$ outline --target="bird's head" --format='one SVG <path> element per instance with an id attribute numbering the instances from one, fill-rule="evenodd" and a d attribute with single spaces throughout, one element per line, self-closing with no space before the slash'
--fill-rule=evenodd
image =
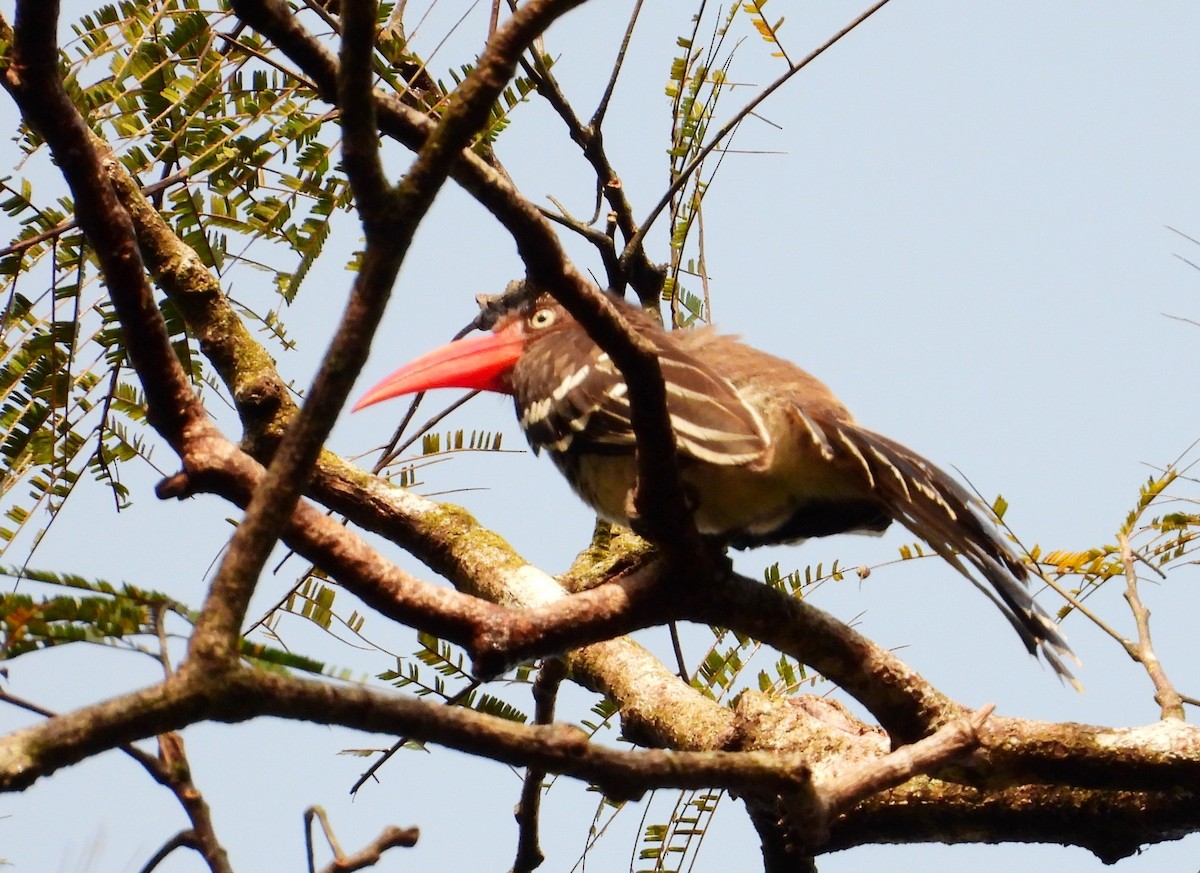
<path id="1" fill-rule="evenodd" d="M 572 321 L 566 311 L 546 295 L 500 316 L 491 333 L 454 341 L 421 356 L 392 373 L 368 391 L 352 408 L 357 411 L 387 399 L 437 388 L 456 388 L 492 391 L 507 394 L 513 393 L 510 375 L 530 344 Z"/>

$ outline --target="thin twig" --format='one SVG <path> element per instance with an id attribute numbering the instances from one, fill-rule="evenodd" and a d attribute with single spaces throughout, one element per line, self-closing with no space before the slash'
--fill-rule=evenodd
<path id="1" fill-rule="evenodd" d="M 1185 716 L 1181 697 L 1168 678 L 1164 668 L 1153 648 L 1149 625 L 1150 611 L 1140 599 L 1134 555 L 1127 534 L 1121 533 L 1119 537 L 1122 563 L 1125 569 L 1126 585 L 1124 596 L 1132 611 L 1137 629 L 1137 642 L 1125 641 L 1124 648 L 1133 660 L 1143 665 L 1155 688 L 1154 700 L 1160 705 L 1161 718 L 1183 720 Z"/>
<path id="2" fill-rule="evenodd" d="M 352 786 L 349 793 L 354 796 L 368 780 L 374 778 L 377 771 L 392 757 L 413 738 L 407 736 L 400 736 L 394 744 L 375 761 L 367 769 Z M 472 680 L 470 683 L 444 702 L 446 706 L 459 706 L 465 698 L 479 688 L 482 683 L 478 680 Z"/>
<path id="3" fill-rule="evenodd" d="M 353 855 L 347 856 L 343 851 L 323 808 L 319 806 L 312 806 L 304 812 L 307 862 L 309 873 L 316 873 L 312 835 L 314 818 L 319 822 L 334 859 L 322 869 L 321 873 L 349 873 L 376 865 L 386 850 L 396 847 L 414 847 L 419 837 L 419 831 L 416 827 L 404 828 L 388 826 L 373 840 Z"/>
<path id="4" fill-rule="evenodd" d="M 196 837 L 194 831 L 187 829 L 175 834 L 161 845 L 158 849 L 143 865 L 137 873 L 151 873 L 164 861 L 179 848 L 196 848 Z"/>
<path id="5" fill-rule="evenodd" d="M 177 848 L 191 848 L 204 859 L 212 873 L 232 873 L 225 851 L 217 838 L 208 805 L 192 780 L 182 739 L 177 733 L 170 732 L 159 735 L 159 756 L 151 755 L 131 744 L 121 744 L 115 747 L 140 765 L 150 777 L 173 793 L 193 826 L 180 832 L 165 842 L 143 866 L 143 873 L 152 870 Z M 57 715 L 52 711 L 0 689 L 0 700 L 24 710 L 51 719 Z"/>
<path id="6" fill-rule="evenodd" d="M 58 237 L 77 226 L 78 222 L 76 217 L 62 220 L 52 227 L 35 235 L 20 240 L 8 246 L 0 247 L 0 257 L 5 257 L 13 253 L 23 251 L 44 241 Z M 194 167 L 184 170 L 180 170 L 153 183 L 141 186 L 140 190 L 144 196 L 151 197 L 160 193 L 169 187 L 179 182 L 187 180 L 194 171 Z"/>
<path id="7" fill-rule="evenodd" d="M 531 767 L 526 770 L 515 816 L 518 826 L 518 845 L 512 873 L 529 873 L 539 867 L 545 858 L 539 844 L 540 801 L 544 782 L 548 774 L 545 769 Z M 551 658 L 544 661 L 533 686 L 533 694 L 535 702 L 535 722 L 542 725 L 550 725 L 554 720 L 558 689 L 566 675 L 566 665 L 560 658 Z"/>
<path id="8" fill-rule="evenodd" d="M 315 873 L 315 853 L 313 843 L 313 823 L 314 819 L 319 823 L 332 852 L 335 858 L 342 858 L 342 851 L 323 808 L 319 806 L 315 806 L 307 808 L 304 813 L 306 853 L 308 873 Z"/>
<path id="9" fill-rule="evenodd" d="M 675 657 L 678 674 L 681 680 L 685 683 L 690 683 L 690 679 L 686 661 L 682 647 L 678 626 L 678 622 L 672 620 L 668 625 L 670 639 Z"/>
<path id="10" fill-rule="evenodd" d="M 1091 621 L 1098 627 L 1123 646 L 1128 645 L 1128 640 L 1118 631 L 1085 605 L 1082 600 L 1044 572 L 1037 573 L 1044 584 L 1064 599 L 1074 609 L 1078 611 Z"/>
<path id="11" fill-rule="evenodd" d="M 639 1 L 631 15 L 604 94 L 590 121 L 585 125 L 573 109 L 540 52 L 535 53 L 532 64 L 523 58 L 522 67 L 541 95 L 565 124 L 572 140 L 577 144 L 596 175 L 596 196 L 591 223 L 576 222 L 567 216 L 562 218 L 546 213 L 548 217 L 579 233 L 595 246 L 603 262 L 609 287 L 619 291 L 629 281 L 644 301 L 654 299 L 662 286 L 662 275 L 640 248 L 623 266 L 618 260 L 611 236 L 590 232 L 588 225 L 599 219 L 601 204 L 607 203 L 612 217 L 627 242 L 637 234 L 632 207 L 604 148 L 602 125 L 641 7 Z"/>
<path id="12" fill-rule="evenodd" d="M 419 829 L 415 827 L 403 828 L 388 826 L 373 840 L 353 855 L 340 857 L 322 869 L 321 873 L 349 873 L 374 866 L 380 861 L 383 853 L 390 848 L 415 846 L 419 837 Z"/>
<path id="13" fill-rule="evenodd" d="M 878 0 L 811 53 L 789 69 L 769 85 L 731 118 L 679 173 L 658 202 L 651 210 L 627 244 L 621 256 L 622 269 L 627 271 L 633 259 L 641 248 L 644 238 L 658 216 L 669 204 L 711 152 L 750 114 L 763 102 L 797 73 L 803 69 L 887 4 L 890 0 Z"/>
<path id="14" fill-rule="evenodd" d="M 589 122 L 589 127 L 596 130 L 601 127 L 609 106 L 632 39 L 633 32 L 638 21 L 643 4 L 642 0 L 637 0 L 631 13 L 604 92 Z"/>

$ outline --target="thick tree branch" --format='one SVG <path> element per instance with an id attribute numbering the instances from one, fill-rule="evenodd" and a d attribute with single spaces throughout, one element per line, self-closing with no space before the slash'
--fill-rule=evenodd
<path id="1" fill-rule="evenodd" d="M 804 856 L 868 843 L 895 842 L 1041 841 L 1084 846 L 1108 862 L 1131 853 L 1144 843 L 1173 838 L 1195 830 L 1200 818 L 1195 770 L 1200 766 L 1200 730 L 1173 719 L 1130 730 L 993 718 L 974 728 L 964 747 L 950 742 L 949 759 L 960 755 L 977 741 L 978 749 L 954 765 L 927 757 L 918 769 L 931 774 L 908 779 L 896 787 L 871 794 L 829 821 L 829 841 L 818 837 L 822 792 L 880 768 L 890 768 L 887 738 L 818 698 L 775 700 L 747 693 L 738 705 L 738 747 L 802 749 L 813 764 L 813 786 L 798 807 L 796 798 L 748 800 L 751 813 L 762 836 L 769 870 L 805 868 Z M 894 760 L 903 763 L 907 754 L 928 752 L 920 743 Z"/>
<path id="2" fill-rule="evenodd" d="M 433 633 L 448 640 L 465 644 L 474 638 L 480 626 L 491 620 L 501 621 L 510 610 L 443 587 L 424 582 L 396 568 L 341 523 L 303 501 L 298 503 L 281 536 L 286 545 L 334 576 L 365 603 L 392 620 Z M 159 497 L 182 497 L 201 492 L 217 493 L 239 507 L 247 506 L 266 475 L 262 467 L 217 434 L 206 440 L 190 443 L 185 457 L 190 473 L 165 480 L 158 488 Z M 430 515 L 449 516 L 434 504 L 430 505 Z"/>
<path id="3" fill-rule="evenodd" d="M 368 246 L 381 244 L 382 236 L 392 230 L 389 219 L 391 210 L 402 206 L 385 175 L 380 154 L 373 90 L 373 54 L 375 50 L 377 11 L 377 0 L 344 0 L 342 7 L 342 41 L 339 55 L 338 96 L 343 133 L 342 148 L 343 161 L 367 236 Z"/>
<path id="4" fill-rule="evenodd" d="M 1139 852 L 1144 845 L 1182 838 L 1200 828 L 1200 793 L 1182 783 L 1167 791 L 1123 791 L 1114 782 L 1111 789 L 1073 789 L 1042 785 L 1022 785 L 1004 789 L 981 789 L 921 778 L 865 801 L 832 824 L 830 841 L 821 849 L 826 853 L 865 844 L 938 842 L 943 843 L 1013 842 L 1082 846 L 1108 865 Z"/>
<path id="5" fill-rule="evenodd" d="M 367 247 L 342 319 L 301 409 L 290 425 L 231 542 L 211 587 L 207 605 L 224 604 L 224 609 L 207 608 L 198 622 L 191 646 L 193 656 L 226 660 L 236 654 L 235 640 L 255 583 L 276 540 L 287 523 L 325 441 L 365 360 L 400 266 L 406 256 L 416 230 L 465 146 L 484 124 L 491 106 L 512 74 L 521 52 L 547 25 L 583 0 L 534 0 L 520 9 L 491 41 L 476 67 L 450 96 L 439 122 L 392 196 L 384 200 L 378 192 L 369 191 L 362 205 Z M 374 150 L 359 143 L 351 146 L 351 165 L 357 167 L 359 187 L 377 185 L 382 176 Z M 372 120 L 371 109 L 361 107 L 362 98 L 357 95 L 352 131 L 359 140 Z M 374 30 L 363 23 L 365 15 L 361 9 L 352 31 L 362 40 Z M 361 69 L 346 91 L 363 88 L 370 78 Z"/>
<path id="6" fill-rule="evenodd" d="M 245 443 L 261 462 L 266 463 L 298 407 L 267 350 L 261 345 L 223 293 L 219 280 L 206 268 L 194 250 L 185 244 L 167 223 L 118 159 L 105 153 L 102 167 L 120 202 L 133 221 L 140 252 L 156 284 L 179 310 L 201 349 L 230 393 L 244 430 Z M 92 135 L 93 148 L 101 149 L 104 143 Z"/>
<path id="7" fill-rule="evenodd" d="M 236 723 L 259 717 L 271 716 L 340 725 L 370 732 L 399 734 L 517 766 L 535 767 L 592 781 L 615 799 L 631 799 L 657 787 L 726 787 L 732 790 L 794 790 L 808 779 L 808 770 L 798 755 L 763 753 L 620 751 L 591 744 L 580 729 L 566 725 L 528 726 L 461 707 L 453 707 L 358 686 L 344 687 L 241 667 L 217 674 L 186 666 L 160 685 L 67 713 L 0 739 L 0 791 L 20 790 L 56 770 L 123 743 L 177 729 L 202 719 Z"/>
<path id="8" fill-rule="evenodd" d="M 209 806 L 193 780 L 182 737 L 177 733 L 171 732 L 158 736 L 159 755 L 153 756 L 130 744 L 119 745 L 121 751 L 141 766 L 154 780 L 174 794 L 191 823 L 191 828 L 176 835 L 164 845 L 156 855 L 164 858 L 176 848 L 183 847 L 191 848 L 204 858 L 211 873 L 233 873 L 226 852 L 217 837 Z M 0 701 L 51 719 L 55 714 L 37 705 L 0 691 Z M 157 862 L 152 858 L 143 869 L 152 870 Z"/>
<path id="9" fill-rule="evenodd" d="M 691 620 L 738 630 L 812 666 L 863 703 L 900 744 L 922 738 L 963 713 L 961 708 L 936 690 L 902 661 L 839 621 L 803 601 L 786 596 L 758 582 L 738 575 L 709 585 L 693 585 L 688 578 L 663 576 L 676 571 L 658 560 L 607 584 L 567 597 L 561 593 L 498 624 L 489 621 L 471 647 L 482 675 L 494 675 L 521 661 L 673 620 Z"/>
<path id="10" fill-rule="evenodd" d="M 517 194 L 509 182 L 485 162 L 429 142 L 434 133 L 431 120 L 392 97 L 379 95 L 378 116 L 381 128 L 410 147 L 441 156 L 449 163 L 440 169 L 451 174 L 498 218 L 514 237 L 532 283 L 553 293 L 612 357 L 630 385 L 630 395 L 639 449 L 639 510 L 644 519 L 675 519 L 673 524 L 655 521 L 647 532 L 657 541 L 671 544 L 686 554 L 702 554 L 698 539 L 680 508 L 685 506 L 676 468 L 673 441 L 666 417 L 665 394 L 656 358 L 651 350 L 638 344 L 613 308 L 568 261 L 555 235 L 537 209 Z M 338 98 L 336 64 L 327 51 L 288 14 L 285 5 L 277 0 L 236 0 L 233 5 L 238 15 L 274 41 L 319 87 L 324 98 L 333 102 Z M 481 64 L 456 92 L 470 96 L 469 83 L 482 80 L 487 69 Z M 445 115 L 439 128 L 445 130 L 448 120 Z M 488 86 L 504 85 L 494 79 Z M 414 179 L 421 178 L 414 167 Z"/>

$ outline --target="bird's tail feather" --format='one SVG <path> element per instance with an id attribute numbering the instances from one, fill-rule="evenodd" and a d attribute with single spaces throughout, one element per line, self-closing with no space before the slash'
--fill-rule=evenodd
<path id="1" fill-rule="evenodd" d="M 869 475 L 875 493 L 882 499 L 891 515 L 968 578 L 995 603 L 1016 630 L 1030 653 L 1040 653 L 1060 677 L 1080 687 L 1062 659 L 1067 658 L 1077 661 L 1058 626 L 1036 602 L 1029 591 L 1029 571 L 979 513 L 978 501 L 950 475 L 900 444 L 868 430 L 853 426 L 841 428 L 843 437 L 854 443 Z M 990 584 L 991 590 L 980 583 L 980 576 Z"/>

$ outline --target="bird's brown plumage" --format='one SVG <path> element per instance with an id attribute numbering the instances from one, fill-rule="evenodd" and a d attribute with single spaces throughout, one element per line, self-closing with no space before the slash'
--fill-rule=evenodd
<path id="1" fill-rule="evenodd" d="M 718 542 L 744 548 L 854 531 L 880 532 L 896 520 L 925 542 L 994 601 L 1032 652 L 1040 652 L 1061 676 L 1071 678 L 1061 658 L 1071 654 L 1057 626 L 1033 600 L 1028 589 L 1028 570 L 999 535 L 983 508 L 952 476 L 898 443 L 859 425 L 825 385 L 793 364 L 710 330 L 666 331 L 641 309 L 614 301 L 632 330 L 657 351 L 681 475 L 697 531 Z M 503 308 L 488 308 L 489 319 L 499 313 L 493 335 L 461 340 L 426 354 L 393 373 L 361 399 L 356 409 L 404 393 L 453 386 L 505 391 L 513 395 L 519 421 L 534 450 L 548 452 L 580 496 L 603 518 L 638 528 L 633 507 L 639 469 L 626 382 L 614 364 L 572 317 L 548 295 Z"/>
<path id="2" fill-rule="evenodd" d="M 999 537 L 974 498 L 953 477 L 904 446 L 860 426 L 827 386 L 794 364 L 707 329 L 667 332 L 638 308 L 618 303 L 628 322 L 658 349 L 680 463 L 698 531 L 740 549 L 846 532 L 880 532 L 896 520 L 926 542 L 996 603 L 1032 653 L 1039 650 L 1059 674 L 1071 676 L 1059 657 L 1070 652 L 1059 630 L 1028 593 L 1028 570 Z M 634 436 L 623 379 L 609 359 L 570 315 L 549 297 L 541 297 L 507 319 L 521 319 L 527 336 L 524 351 L 507 378 L 521 424 L 535 450 L 547 450 L 581 497 L 604 518 L 635 527 L 631 502 L 637 479 Z"/>

